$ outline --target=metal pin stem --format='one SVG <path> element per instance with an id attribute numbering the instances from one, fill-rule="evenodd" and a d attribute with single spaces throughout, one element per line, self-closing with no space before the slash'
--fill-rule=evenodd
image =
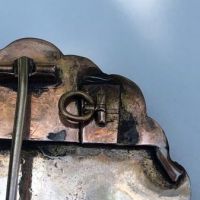
<path id="1" fill-rule="evenodd" d="M 16 107 L 14 124 L 12 144 L 10 157 L 9 168 L 7 186 L 6 200 L 16 200 L 17 196 L 18 182 L 18 177 L 20 162 L 21 146 L 22 148 L 23 133 L 25 117 L 26 105 L 27 101 L 28 83 L 28 76 L 29 72 L 28 68 L 29 68 L 28 63 L 29 59 L 25 57 L 24 57 L 17 59 L 18 75 L 18 89 Z"/>

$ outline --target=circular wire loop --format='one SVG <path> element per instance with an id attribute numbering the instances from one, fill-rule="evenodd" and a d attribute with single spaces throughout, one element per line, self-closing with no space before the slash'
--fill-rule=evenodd
<path id="1" fill-rule="evenodd" d="M 95 111 L 94 101 L 93 101 L 92 97 L 85 93 L 81 91 L 77 91 L 73 92 L 69 92 L 62 95 L 59 101 L 59 105 L 58 103 L 60 113 L 61 115 L 69 120 L 73 121 L 74 122 L 81 122 L 88 121 L 93 115 Z M 66 109 L 70 102 L 74 100 L 74 99 L 76 100 L 81 99 L 85 100 L 87 103 L 91 105 L 91 109 L 88 110 L 88 113 L 85 114 L 80 116 L 81 115 L 76 115 L 71 113 L 66 110 L 68 109 Z"/>

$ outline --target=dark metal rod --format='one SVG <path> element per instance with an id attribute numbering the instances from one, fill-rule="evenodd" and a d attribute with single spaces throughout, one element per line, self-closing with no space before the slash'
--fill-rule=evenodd
<path id="1" fill-rule="evenodd" d="M 13 66 L 0 66 L 0 73 L 13 73 Z"/>
<path id="2" fill-rule="evenodd" d="M 35 68 L 33 72 L 32 73 L 34 72 L 39 73 L 56 73 L 57 68 L 55 67 L 57 66 L 51 65 L 35 65 Z M 11 65 L 0 65 L 0 73 L 5 73 L 6 75 L 6 73 L 10 74 L 14 74 L 15 70 L 14 72 L 14 67 Z"/>
<path id="3" fill-rule="evenodd" d="M 29 68 L 28 63 L 29 59 L 25 57 L 22 57 L 17 60 L 18 74 L 18 89 L 16 107 L 14 124 L 13 133 L 12 145 L 11 150 L 8 175 L 7 187 L 6 200 L 16 200 L 17 196 L 18 182 L 18 177 L 20 162 L 21 146 L 22 148 L 23 132 L 25 119 L 26 105 L 27 101 L 28 85 L 28 76 L 29 72 L 28 68 Z"/>

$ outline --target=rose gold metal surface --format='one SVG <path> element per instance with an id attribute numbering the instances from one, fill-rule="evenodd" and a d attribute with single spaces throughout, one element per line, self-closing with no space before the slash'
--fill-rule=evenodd
<path id="1" fill-rule="evenodd" d="M 119 117 L 120 97 L 120 86 L 118 85 L 108 85 L 110 84 L 104 85 L 99 86 L 97 85 L 92 84 L 88 85 L 84 85 L 82 89 L 84 91 L 92 96 L 93 94 L 93 96 L 97 93 L 102 89 L 105 91 L 106 111 L 106 123 L 104 127 L 100 126 L 97 125 L 97 120 L 96 122 L 95 118 L 89 123 L 83 123 L 82 138 L 82 142 L 85 143 L 104 143 L 104 144 L 108 143 L 112 143 L 116 144 L 117 143 L 117 139 L 119 122 Z"/>
<path id="2" fill-rule="evenodd" d="M 103 73 L 93 62 L 86 58 L 78 56 L 67 55 L 63 55 L 61 51 L 51 43 L 42 40 L 29 38 L 15 41 L 0 51 L 0 68 L 2 65 L 2 70 L 9 71 L 16 59 L 23 56 L 30 57 L 42 72 L 48 66 L 54 66 L 60 71 L 57 75 L 61 81 L 58 85 L 48 86 L 34 90 L 29 89 L 28 98 L 26 129 L 24 136 L 25 140 L 36 141 L 60 141 L 64 142 L 112 144 L 129 147 L 131 146 L 139 148 L 148 147 L 152 148 L 166 173 L 173 183 L 177 183 L 185 177 L 186 173 L 184 169 L 170 159 L 168 143 L 164 132 L 158 123 L 147 115 L 146 104 L 142 93 L 139 87 L 133 82 L 124 77 L 117 75 L 108 75 Z M 95 105 L 98 104 L 98 97 L 99 93 L 97 88 L 103 88 L 102 96 L 100 101 L 107 103 L 98 106 L 91 118 L 83 122 L 76 121 L 74 124 L 73 118 L 68 121 L 59 110 L 59 101 L 62 95 L 72 92 L 83 92 L 93 98 Z M 0 139 L 10 139 L 12 135 L 16 98 L 16 92 L 12 86 L 8 87 L 0 83 Z M 77 115 L 84 115 L 83 108 L 84 102 L 75 99 L 75 101 L 69 104 L 66 109 L 70 113 Z M 65 109 L 63 105 L 62 109 Z"/>
<path id="3" fill-rule="evenodd" d="M 0 51 L 0 65 L 10 65 L 14 62 L 17 57 L 26 56 L 33 59 L 35 63 L 42 66 L 41 64 L 57 65 L 61 69 L 63 70 L 62 79 L 63 77 L 63 83 L 59 86 L 55 88 L 49 88 L 40 94 L 35 93 L 33 92 L 29 94 L 29 119 L 27 119 L 27 124 L 31 123 L 30 124 L 30 129 L 24 134 L 26 139 L 33 140 L 41 140 L 43 141 L 48 140 L 49 133 L 58 133 L 62 131 L 66 131 L 66 136 L 64 139 L 65 141 L 74 142 L 78 142 L 79 138 L 78 133 L 79 131 L 76 126 L 71 125 L 67 126 L 61 122 L 58 112 L 58 101 L 62 94 L 73 89 L 76 89 L 76 82 L 75 82 L 78 71 L 78 69 L 82 69 L 80 71 L 94 68 L 98 69 L 94 64 L 87 59 L 77 56 L 64 56 L 55 46 L 48 42 L 42 40 L 36 39 L 31 39 L 27 39 L 17 40 L 9 45 L 5 48 Z M 14 116 L 16 99 L 16 92 L 11 89 L 4 87 L 0 86 L 0 113 L 1 111 L 0 120 L 1 127 L 0 132 L 0 138 L 5 139 L 10 139 L 12 134 L 12 129 L 14 120 Z M 68 108 L 71 113 L 76 113 L 77 108 L 73 104 Z"/>

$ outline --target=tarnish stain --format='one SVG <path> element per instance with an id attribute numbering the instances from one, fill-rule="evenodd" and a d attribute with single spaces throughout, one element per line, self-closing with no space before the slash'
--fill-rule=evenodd
<path id="1" fill-rule="evenodd" d="M 156 168 L 148 151 L 146 150 L 128 150 L 97 148 L 88 148 L 69 145 L 43 145 L 51 151 L 48 157 L 41 154 L 29 144 L 22 152 L 23 161 L 20 170 L 20 177 L 19 192 L 21 200 L 51 200 L 49 199 L 61 200 L 65 199 L 72 200 L 190 200 L 190 187 L 187 175 L 185 179 L 177 188 L 173 188 L 168 184 L 163 185 L 160 181 L 159 169 Z M 6 177 L 8 166 L 9 151 L 0 151 L 0 163 L 1 167 L 0 178 L 0 185 L 3 190 L 0 190 L 0 199 L 4 199 L 6 187 Z M 157 184 L 151 180 L 147 174 L 151 173 L 158 180 Z M 40 146 L 35 146 L 36 149 Z M 4 170 L 5 173 L 1 174 Z"/>
<path id="2" fill-rule="evenodd" d="M 60 132 L 54 133 L 49 133 L 47 137 L 49 139 L 55 141 L 64 141 L 66 137 L 67 133 L 66 134 L 66 130 L 61 130 Z"/>
<path id="3" fill-rule="evenodd" d="M 33 155 L 30 154 L 30 152 L 24 152 L 22 157 L 21 172 L 21 178 L 19 184 L 19 195 L 21 200 L 31 200 L 32 198 L 32 177 L 33 159 Z"/>

